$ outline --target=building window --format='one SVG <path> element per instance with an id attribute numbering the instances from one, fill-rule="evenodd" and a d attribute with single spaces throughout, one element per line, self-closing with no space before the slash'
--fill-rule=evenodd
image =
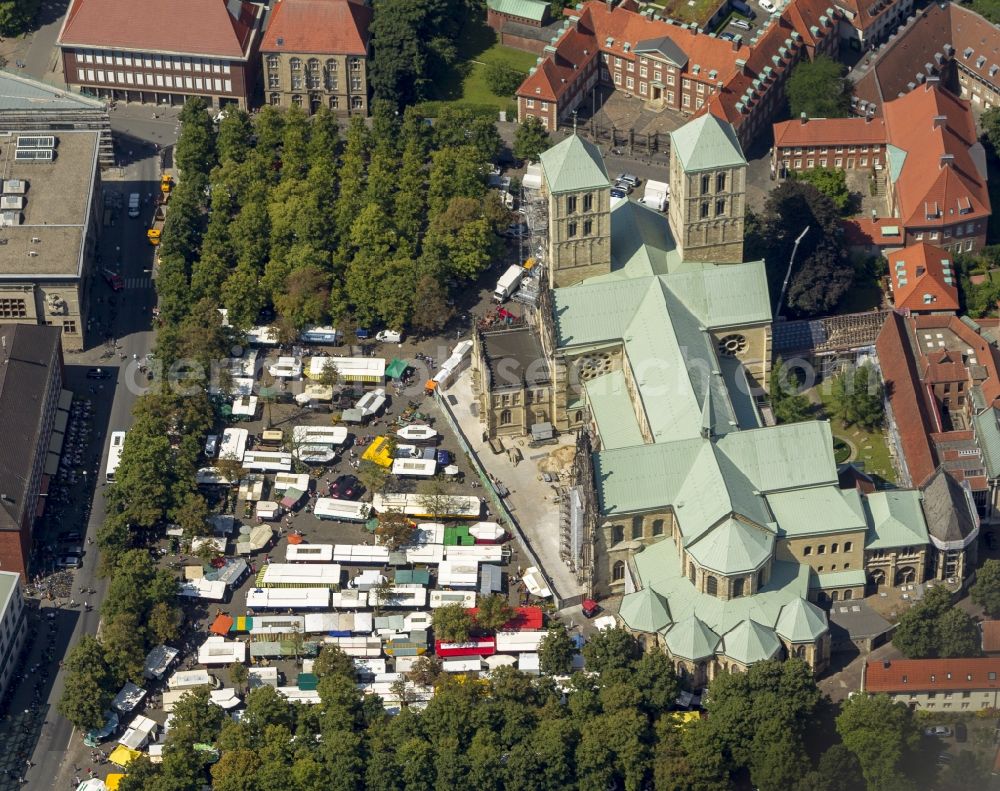
<path id="1" fill-rule="evenodd" d="M 744 578 L 738 578 L 733 581 L 732 597 L 737 598 L 744 596 L 744 588 L 745 582 Z"/>
<path id="2" fill-rule="evenodd" d="M 726 173 L 720 173 L 716 175 L 716 192 L 724 192 L 726 189 Z"/>
<path id="3" fill-rule="evenodd" d="M 569 196 L 567 199 L 567 213 L 575 213 L 577 210 L 577 198 L 574 196 Z"/>
<path id="4" fill-rule="evenodd" d="M 293 105 L 297 107 L 301 107 L 303 103 L 302 96 L 297 94 L 292 96 L 292 101 Z"/>
<path id="5" fill-rule="evenodd" d="M 0 318 L 23 318 L 27 316 L 26 304 L 26 300 L 14 298 L 4 298 L 0 300 Z"/>
<path id="6" fill-rule="evenodd" d="M 761 569 L 758 573 L 757 578 L 757 585 L 758 589 L 762 588 L 766 582 L 765 575 L 765 570 Z"/>
<path id="7" fill-rule="evenodd" d="M 361 60 L 358 58 L 352 58 L 350 62 L 350 67 L 351 71 L 360 71 L 361 67 Z"/>
<path id="8" fill-rule="evenodd" d="M 706 201 L 701 203 L 700 210 L 700 218 L 705 219 L 709 217 L 709 203 Z"/>
<path id="9" fill-rule="evenodd" d="M 706 593 L 710 595 L 718 595 L 718 582 L 717 578 L 713 575 L 708 575 L 706 579 Z"/>
<path id="10" fill-rule="evenodd" d="M 362 79 L 358 76 L 351 76 L 351 87 L 353 91 L 362 91 Z"/>
<path id="11" fill-rule="evenodd" d="M 77 331 L 76 322 L 72 320 L 64 320 L 62 323 L 63 332 L 67 334 L 75 334 Z"/>
<path id="12" fill-rule="evenodd" d="M 269 55 L 267 58 L 267 64 L 269 69 L 275 70 L 279 68 L 279 60 L 278 56 L 274 55 Z"/>
<path id="13" fill-rule="evenodd" d="M 846 552 L 850 552 L 852 550 L 853 546 L 852 542 L 848 541 L 847 540 L 844 544 L 843 550 Z"/>
<path id="14" fill-rule="evenodd" d="M 620 560 L 614 563 L 612 569 L 612 582 L 618 582 L 624 580 L 625 574 L 625 562 Z"/>
<path id="15" fill-rule="evenodd" d="M 655 519 L 652 524 L 652 536 L 659 536 L 663 535 L 664 531 L 664 519 Z"/>
<path id="16" fill-rule="evenodd" d="M 359 96 L 353 96 L 351 99 L 351 110 L 359 110 L 363 108 L 363 99 Z"/>
<path id="17" fill-rule="evenodd" d="M 293 73 L 301 72 L 302 67 L 302 63 L 301 59 L 297 58 L 291 58 L 289 64 L 290 62 L 290 68 Z"/>
<path id="18" fill-rule="evenodd" d="M 508 409 L 503 409 L 500 414 L 500 424 L 504 426 L 512 424 L 512 412 Z"/>
<path id="19" fill-rule="evenodd" d="M 832 543 L 830 549 L 830 553 L 834 553 L 838 552 L 838 544 L 836 543 Z"/>
<path id="20" fill-rule="evenodd" d="M 331 110 L 339 109 L 339 96 L 330 96 L 329 99 L 329 106 Z"/>
<path id="21" fill-rule="evenodd" d="M 637 540 L 642 539 L 643 535 L 642 522 L 637 520 L 632 526 L 631 531 L 631 536 L 632 540 Z"/>
<path id="22" fill-rule="evenodd" d="M 810 546 L 805 546 L 803 550 L 803 554 L 804 556 L 808 556 L 812 554 L 812 547 Z"/>
<path id="23" fill-rule="evenodd" d="M 271 93 L 269 98 L 269 102 L 271 106 L 280 106 L 281 102 L 281 98 L 279 93 Z"/>
<path id="24" fill-rule="evenodd" d="M 588 193 L 583 198 L 583 211 L 588 212 L 592 210 L 593 204 L 593 195 Z"/>
<path id="25" fill-rule="evenodd" d="M 715 203 L 715 216 L 721 216 L 725 214 L 725 205 L 726 203 L 724 199 L 717 199 Z"/>
<path id="26" fill-rule="evenodd" d="M 701 194 L 705 195 L 709 193 L 711 180 L 710 176 L 706 174 L 701 176 Z"/>
<path id="27" fill-rule="evenodd" d="M 613 525 L 611 531 L 612 541 L 612 545 L 620 543 L 624 540 L 624 527 L 620 525 Z"/>
<path id="28" fill-rule="evenodd" d="M 853 599 L 853 589 L 847 589 L 843 591 L 843 595 L 842 597 L 845 601 Z"/>
<path id="29" fill-rule="evenodd" d="M 591 235 L 592 231 L 592 227 L 593 223 L 590 219 L 586 219 L 583 224 L 583 235 L 587 236 Z"/>
<path id="30" fill-rule="evenodd" d="M 291 90 L 302 90 L 304 85 L 304 81 L 302 75 L 297 75 L 293 73 L 291 77 Z"/>
<path id="31" fill-rule="evenodd" d="M 694 563 L 689 563 L 688 570 L 688 576 L 689 580 L 692 585 L 696 583 L 696 569 Z"/>
<path id="32" fill-rule="evenodd" d="M 826 550 L 826 546 L 824 545 L 819 545 L 817 549 L 817 554 L 821 555 L 825 554 Z"/>
<path id="33" fill-rule="evenodd" d="M 278 74 L 274 73 L 268 73 L 268 87 L 271 89 L 278 89 L 280 86 L 280 78 Z"/>
<path id="34" fill-rule="evenodd" d="M 577 222 L 569 222 L 567 228 L 567 236 L 571 238 L 577 235 Z"/>

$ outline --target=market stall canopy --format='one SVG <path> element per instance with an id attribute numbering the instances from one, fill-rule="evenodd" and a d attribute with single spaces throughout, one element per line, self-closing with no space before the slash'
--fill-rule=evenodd
<path id="1" fill-rule="evenodd" d="M 344 423 L 363 423 L 363 414 L 361 410 L 353 408 L 347 409 L 342 412 L 341 419 Z"/>
<path id="2" fill-rule="evenodd" d="M 119 718 L 117 713 L 113 711 L 106 711 L 104 715 L 106 719 L 102 727 L 98 730 L 92 730 L 87 732 L 84 738 L 85 744 L 90 747 L 96 747 L 113 733 L 117 728 L 119 724 Z"/>
<path id="3" fill-rule="evenodd" d="M 517 656 L 496 654 L 484 658 L 483 660 L 489 669 L 495 669 L 504 666 L 511 666 L 515 665 L 517 661 Z"/>
<path id="4" fill-rule="evenodd" d="M 104 781 L 99 778 L 91 778 L 77 785 L 77 791 L 105 791 L 109 788 Z"/>
<path id="5" fill-rule="evenodd" d="M 128 766 L 133 761 L 140 757 L 142 753 L 136 750 L 131 749 L 122 745 L 118 745 L 109 756 L 109 761 L 124 768 Z"/>
<path id="6" fill-rule="evenodd" d="M 385 373 L 387 378 L 394 379 L 400 379 L 405 373 L 409 366 L 407 362 L 398 358 L 394 358 L 387 367 Z"/>
<path id="7" fill-rule="evenodd" d="M 274 535 L 273 530 L 270 526 L 264 525 L 259 525 L 254 527 L 251 531 L 247 542 L 253 550 L 262 550 L 272 540 Z"/>
<path id="8" fill-rule="evenodd" d="M 125 713 L 129 712 L 136 708 L 146 695 L 146 691 L 131 682 L 126 682 L 112 702 L 113 708 L 120 712 Z"/>
<path id="9" fill-rule="evenodd" d="M 553 595 L 549 589 L 545 580 L 540 571 L 537 567 L 529 567 L 523 574 L 522 579 L 528 591 L 533 595 L 542 598 L 547 598 Z"/>
<path id="10" fill-rule="evenodd" d="M 225 710 L 230 710 L 240 705 L 241 699 L 237 696 L 232 688 L 226 688 L 218 690 L 211 690 L 210 697 L 211 702 Z"/>
<path id="11" fill-rule="evenodd" d="M 234 623 L 234 619 L 228 615 L 220 613 L 213 622 L 210 628 L 210 632 L 218 635 L 225 636 L 229 634 Z"/>
<path id="12" fill-rule="evenodd" d="M 286 490 L 280 504 L 285 508 L 291 509 L 298 505 L 304 495 L 303 491 L 294 487 Z"/>
<path id="13" fill-rule="evenodd" d="M 108 791 L 117 791 L 122 781 L 126 775 L 122 773 L 109 773 L 105 779 L 105 783 L 107 787 Z"/>

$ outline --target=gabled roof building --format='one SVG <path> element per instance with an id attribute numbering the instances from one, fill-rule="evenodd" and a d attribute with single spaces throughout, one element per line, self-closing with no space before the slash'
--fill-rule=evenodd
<path id="1" fill-rule="evenodd" d="M 72 0 L 57 41 L 62 54 L 64 79 L 70 86 L 86 94 L 112 100 L 161 104 L 181 104 L 190 96 L 204 96 L 214 107 L 232 103 L 247 108 L 255 86 L 262 6 L 239 0 L 140 0 L 124 3 L 113 0 Z"/>

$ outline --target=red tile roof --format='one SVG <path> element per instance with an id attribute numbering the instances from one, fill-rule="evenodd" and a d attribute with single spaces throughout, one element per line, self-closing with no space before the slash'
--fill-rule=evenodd
<path id="1" fill-rule="evenodd" d="M 515 607 L 515 616 L 501 627 L 503 631 L 534 631 L 543 629 L 543 613 L 540 607 Z M 478 612 L 478 608 L 468 608 L 468 611 L 474 620 Z"/>
<path id="2" fill-rule="evenodd" d="M 845 241 L 848 245 L 857 246 L 876 245 L 883 248 L 902 245 L 903 237 L 898 219 L 892 218 L 880 218 L 873 220 L 862 217 L 842 221 L 840 226 L 844 229 Z"/>
<path id="3" fill-rule="evenodd" d="M 773 125 L 775 146 L 782 147 L 864 145 L 878 145 L 886 143 L 886 129 L 883 119 L 845 118 L 834 119 L 790 120 Z"/>
<path id="4" fill-rule="evenodd" d="M 273 8 L 260 51 L 298 53 L 367 55 L 369 38 L 368 31 L 372 16 L 372 9 L 354 0 L 279 0 Z"/>
<path id="5" fill-rule="evenodd" d="M 58 42 L 63 47 L 91 47 L 194 56 L 220 57 L 234 60 L 247 59 L 261 11 L 252 4 L 238 0 L 159 0 L 155 2 L 148 0 L 74 0 L 63 23 Z"/>
<path id="6" fill-rule="evenodd" d="M 889 254 L 889 270 L 894 302 L 897 309 L 917 311 L 957 311 L 959 307 L 957 277 L 950 253 L 938 247 L 924 243 L 918 243 Z M 931 296 L 931 302 L 927 301 L 927 295 Z"/>
<path id="7" fill-rule="evenodd" d="M 980 626 L 982 633 L 982 650 L 985 652 L 1000 652 L 1000 620 L 987 620 L 981 622 Z"/>
<path id="8" fill-rule="evenodd" d="M 1000 658 L 963 658 L 959 659 L 905 659 L 888 662 L 870 661 L 866 663 L 864 689 L 870 693 L 897 693 L 935 691 L 970 691 L 1000 688 Z"/>
<path id="9" fill-rule="evenodd" d="M 906 466 L 913 484 L 918 486 L 933 473 L 937 464 L 929 438 L 929 433 L 937 428 L 932 416 L 920 382 L 913 353 L 910 346 L 903 317 L 895 313 L 890 313 L 876 341 L 876 349 L 885 385 L 886 393 L 899 436 Z"/>
<path id="10" fill-rule="evenodd" d="M 884 110 L 889 142 L 907 154 L 895 185 L 895 190 L 901 221 L 908 227 L 926 227 L 936 225 L 950 225 L 963 220 L 982 219 L 990 215 L 990 202 L 984 175 L 980 174 L 969 148 L 979 145 L 970 105 L 935 84 L 929 84 L 886 104 Z M 926 215 L 937 206 L 941 216 L 929 220 Z M 959 213 L 966 208 L 971 209 L 965 214 Z"/>

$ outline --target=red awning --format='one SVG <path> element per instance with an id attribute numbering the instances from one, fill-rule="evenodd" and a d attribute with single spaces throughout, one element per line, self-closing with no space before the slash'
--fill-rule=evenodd
<path id="1" fill-rule="evenodd" d="M 229 634 L 230 630 L 234 623 L 234 618 L 224 614 L 219 614 L 210 627 L 210 632 L 219 635 L 225 636 Z"/>

